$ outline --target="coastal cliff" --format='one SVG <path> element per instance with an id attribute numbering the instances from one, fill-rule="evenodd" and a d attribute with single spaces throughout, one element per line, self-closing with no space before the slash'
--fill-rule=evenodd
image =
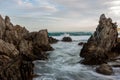
<path id="1" fill-rule="evenodd" d="M 33 75 L 34 75 L 33 71 L 34 63 L 33 65 L 32 61 L 37 60 L 43 60 L 47 59 L 47 54 L 44 52 L 47 51 L 53 50 L 54 49 L 50 46 L 48 37 L 48 33 L 46 29 L 45 30 L 41 30 L 37 32 L 30 32 L 24 27 L 19 26 L 21 25 L 16 25 L 14 26 L 11 22 L 9 17 L 7 15 L 4 20 L 0 15 L 0 80 L 32 80 Z"/>

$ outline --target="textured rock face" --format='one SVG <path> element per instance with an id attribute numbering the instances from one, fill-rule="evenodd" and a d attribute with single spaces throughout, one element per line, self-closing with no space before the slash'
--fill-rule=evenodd
<path id="1" fill-rule="evenodd" d="M 110 75 L 113 74 L 113 70 L 111 66 L 107 64 L 104 64 L 100 65 L 97 69 L 96 67 L 96 72 L 106 75 Z"/>
<path id="2" fill-rule="evenodd" d="M 54 49 L 50 46 L 48 38 L 48 34 L 47 30 L 41 30 L 38 32 L 33 32 L 29 33 L 29 31 L 24 27 L 22 27 L 19 25 L 14 26 L 10 21 L 10 19 L 7 15 L 4 20 L 0 15 L 0 80 L 32 80 L 33 74 L 33 68 L 34 66 L 32 62 L 34 60 L 38 60 L 38 59 L 42 60 L 47 59 L 47 55 L 45 52 L 45 51 L 52 50 Z"/>
<path id="3" fill-rule="evenodd" d="M 2 40 L 0 40 L 0 54 L 3 54 L 10 57 L 14 57 L 20 54 L 19 53 L 19 52 L 14 45 L 6 42 Z"/>
<path id="4" fill-rule="evenodd" d="M 69 37 L 63 37 L 62 41 L 67 42 L 72 42 L 72 39 Z"/>
<path id="5" fill-rule="evenodd" d="M 7 29 L 4 34 L 3 39 L 4 40 L 7 42 L 12 43 L 17 46 L 18 44 L 19 46 L 20 41 L 25 38 L 23 37 L 25 36 L 29 33 L 28 32 L 25 28 L 18 25 L 15 26 L 11 28 L 13 29 L 8 29 L 10 30 Z"/>
<path id="6" fill-rule="evenodd" d="M 47 30 L 40 30 L 36 35 L 33 40 L 34 45 L 36 45 L 40 47 L 43 51 L 49 51 L 54 49 L 50 46 L 49 42 L 48 35 L 48 34 Z"/>
<path id="7" fill-rule="evenodd" d="M 100 17 L 99 24 L 96 29 L 96 30 L 92 36 L 90 37 L 88 41 L 83 47 L 80 54 L 81 57 L 84 57 L 83 63 L 86 64 L 100 64 L 106 62 L 106 61 L 108 58 L 109 52 L 110 52 L 112 48 L 116 46 L 118 34 L 117 31 L 117 27 L 116 23 L 113 23 L 111 18 L 106 18 L 104 14 L 103 13 Z"/>

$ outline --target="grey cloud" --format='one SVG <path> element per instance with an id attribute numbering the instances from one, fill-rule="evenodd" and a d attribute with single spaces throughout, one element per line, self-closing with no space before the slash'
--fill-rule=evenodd
<path id="1" fill-rule="evenodd" d="M 21 24 L 24 23 L 26 24 L 26 26 L 28 21 L 29 25 L 28 26 L 32 26 L 34 25 L 30 23 L 31 20 L 31 22 L 35 21 L 34 23 L 38 25 L 43 23 L 47 25 L 49 29 L 51 26 L 51 28 L 56 26 L 60 28 L 60 26 L 66 27 L 66 29 L 69 29 L 69 27 L 73 28 L 72 26 L 78 26 L 74 28 L 79 28 L 78 27 L 86 29 L 86 27 L 97 26 L 98 19 L 100 15 L 100 14 L 104 13 L 108 16 L 112 17 L 113 19 L 113 21 L 118 21 L 119 23 L 120 19 L 119 21 L 120 16 L 115 14 L 115 12 L 116 10 L 119 14 L 119 10 L 113 9 L 110 8 L 117 6 L 111 2 L 114 0 L 32 0 L 30 3 L 29 1 L 25 3 L 24 3 L 20 1 L 25 1 L 23 0 L 0 0 L 0 11 L 1 13 L 9 15 L 13 17 L 16 16 L 16 17 L 14 21 L 16 24 L 16 19 L 18 23 L 19 21 L 20 20 L 24 20 L 20 22 Z M 29 20 L 26 22 L 26 23 L 23 21 L 27 20 Z M 22 3 L 20 6 L 20 2 Z M 94 28 L 96 27 L 91 27 Z"/>

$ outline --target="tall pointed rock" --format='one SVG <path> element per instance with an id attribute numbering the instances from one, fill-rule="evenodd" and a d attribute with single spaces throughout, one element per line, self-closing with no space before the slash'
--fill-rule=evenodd
<path id="1" fill-rule="evenodd" d="M 80 56 L 84 58 L 83 63 L 86 64 L 100 64 L 106 62 L 107 58 L 108 60 L 109 50 L 110 52 L 112 48 L 116 45 L 117 41 L 118 34 L 117 30 L 117 26 L 116 23 L 113 23 L 111 18 L 106 18 L 104 14 L 103 13 L 100 17 L 99 23 L 97 27 L 95 32 L 94 33 L 88 40 L 88 41 L 83 47 L 80 53 Z"/>

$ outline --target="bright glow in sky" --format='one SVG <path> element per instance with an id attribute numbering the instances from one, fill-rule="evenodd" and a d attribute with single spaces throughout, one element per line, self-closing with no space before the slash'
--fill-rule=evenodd
<path id="1" fill-rule="evenodd" d="M 120 0 L 0 0 L 0 13 L 2 16 L 9 15 L 13 24 L 18 24 L 24 26 L 29 30 L 32 31 L 37 31 L 41 29 L 45 29 L 47 28 L 49 32 L 54 31 L 91 31 L 95 30 L 96 27 L 98 23 L 99 17 L 103 12 L 104 14 L 105 12 L 106 16 L 110 17 L 116 22 L 120 25 Z"/>

